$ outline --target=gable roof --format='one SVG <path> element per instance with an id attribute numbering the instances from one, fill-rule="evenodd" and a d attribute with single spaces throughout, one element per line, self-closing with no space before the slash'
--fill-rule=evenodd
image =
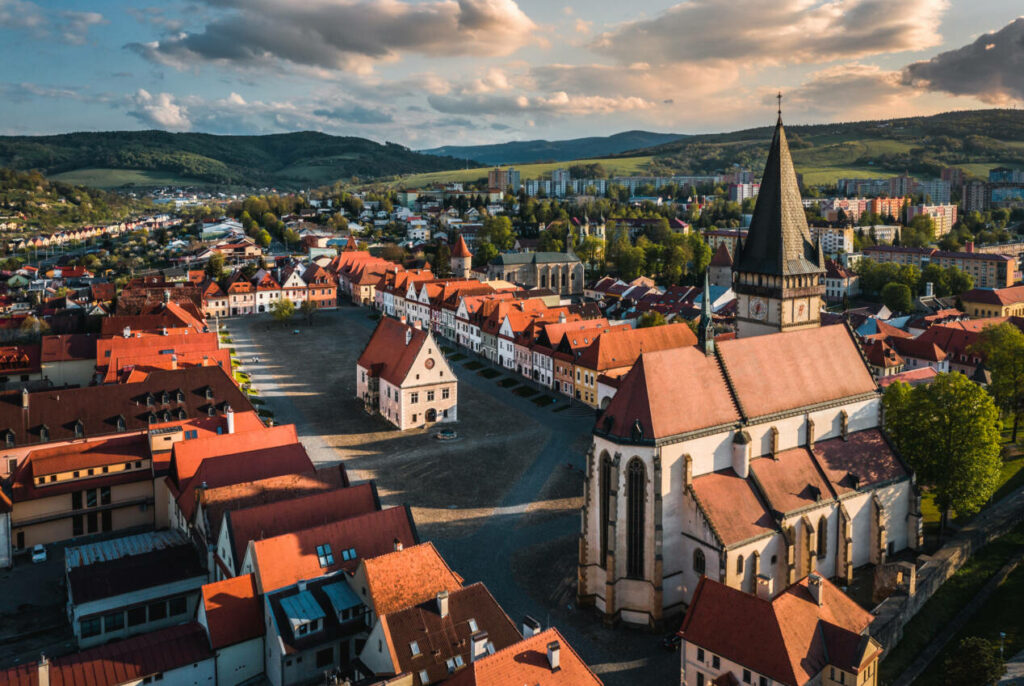
<path id="1" fill-rule="evenodd" d="M 832 498 L 832 491 L 818 469 L 807 448 L 802 446 L 779 452 L 774 458 L 769 456 L 757 458 L 750 461 L 750 469 L 771 508 L 776 512 L 784 514 L 814 505 L 821 500 Z"/>
<path id="2" fill-rule="evenodd" d="M 403 383 L 423 345 L 428 339 L 428 333 L 421 328 L 405 324 L 398 320 L 388 317 L 382 317 L 356 363 L 369 371 L 371 375 L 377 376 L 398 387 Z"/>
<path id="3" fill-rule="evenodd" d="M 823 599 L 819 606 L 807 588 L 808 578 L 801 579 L 769 602 L 705 577 L 699 582 L 679 633 L 685 640 L 781 683 L 799 686 L 813 678 L 829 661 L 849 671 L 858 672 L 861 665 L 837 663 L 840 657 L 851 653 L 847 647 L 850 640 L 858 641 L 874 617 L 828 581 L 819 577 Z"/>
<path id="4" fill-rule="evenodd" d="M 363 559 L 375 557 L 393 550 L 396 539 L 406 547 L 419 542 L 409 508 L 398 506 L 322 525 L 252 542 L 246 555 L 252 555 L 259 587 L 265 593 L 293 584 L 300 580 L 314 578 L 339 569 L 350 571 Z M 325 566 L 320 566 L 316 548 L 326 544 L 331 546 L 334 562 Z M 356 549 L 356 558 L 344 560 L 343 552 L 352 548 Z"/>
<path id="5" fill-rule="evenodd" d="M 378 615 L 386 615 L 423 602 L 435 596 L 441 590 L 455 591 L 462 587 L 463 579 L 449 567 L 430 541 L 414 546 L 406 546 L 402 550 L 363 560 L 362 569 L 368 586 L 369 596 Z"/>
<path id="6" fill-rule="evenodd" d="M 693 492 L 700 507 L 721 544 L 726 547 L 777 532 L 776 523 L 756 492 L 752 480 L 739 477 L 732 468 L 697 476 L 692 481 Z"/>
<path id="7" fill-rule="evenodd" d="M 269 427 L 262 427 L 247 431 L 211 435 L 175 443 L 172 450 L 171 467 L 172 475 L 179 487 L 183 487 L 186 481 L 192 478 L 204 460 L 212 458 L 299 443 L 294 424 L 288 424 Z"/>
<path id="8" fill-rule="evenodd" d="M 637 329 L 617 327 L 606 333 L 601 334 L 594 343 L 583 351 L 577 361 L 577 365 L 600 372 L 614 368 L 633 365 L 642 353 L 696 345 L 697 341 L 696 336 L 686 324 L 667 324 L 667 325 Z"/>
<path id="9" fill-rule="evenodd" d="M 725 242 L 719 243 L 719 245 L 709 263 L 709 266 L 722 267 L 732 267 L 733 263 L 732 257 Z"/>
<path id="10" fill-rule="evenodd" d="M 255 580 L 252 573 L 202 585 L 202 599 L 211 647 L 216 650 L 264 635 L 263 620 L 263 605 L 256 588 Z"/>
<path id="11" fill-rule="evenodd" d="M 975 288 L 963 293 L 960 297 L 963 302 L 977 303 L 1000 306 L 1012 305 L 1020 302 L 1024 302 L 1024 285 L 998 289 L 982 288 Z"/>
<path id="12" fill-rule="evenodd" d="M 603 683 L 590 669 L 559 631 L 552 627 L 471 663 L 468 668 L 456 674 L 445 682 L 450 686 L 521 686 L 525 684 L 538 684 L 544 686 L 599 686 Z M 558 642 L 560 650 L 559 668 L 556 672 L 551 669 L 547 655 L 547 646 L 553 642 Z"/>

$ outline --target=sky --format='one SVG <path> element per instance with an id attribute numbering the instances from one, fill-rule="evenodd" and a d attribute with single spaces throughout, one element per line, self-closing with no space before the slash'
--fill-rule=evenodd
<path id="1" fill-rule="evenodd" d="M 0 135 L 24 135 L 138 129 L 237 134 L 259 134 L 309 130 L 395 142 L 413 148 L 606 135 L 632 129 L 677 133 L 719 132 L 771 124 L 780 92 L 787 123 L 850 121 L 1024 104 L 1024 4 L 1019 0 L 775 0 L 592 0 L 563 3 L 546 0 L 155 0 L 135 3 L 116 0 L 0 0 Z"/>

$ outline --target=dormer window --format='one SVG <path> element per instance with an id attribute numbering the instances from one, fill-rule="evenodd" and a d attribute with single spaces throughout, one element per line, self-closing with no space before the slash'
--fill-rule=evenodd
<path id="1" fill-rule="evenodd" d="M 151 425 L 157 423 L 157 418 L 156 414 L 152 413 L 148 416 L 148 423 Z"/>
<path id="2" fill-rule="evenodd" d="M 323 544 L 316 547 L 317 555 L 320 567 L 326 567 L 334 564 L 334 558 L 330 544 Z"/>
<path id="3" fill-rule="evenodd" d="M 185 398 L 184 394 L 182 390 L 178 389 L 176 392 L 176 402 L 179 403 L 184 403 L 185 399 Z"/>
<path id="4" fill-rule="evenodd" d="M 76 438 L 83 438 L 85 434 L 84 431 L 84 425 L 81 419 L 75 422 L 74 429 L 74 433 Z"/>
<path id="5" fill-rule="evenodd" d="M 187 418 L 187 414 L 184 408 L 179 408 L 177 411 L 177 415 L 179 420 L 184 420 Z"/>
<path id="6" fill-rule="evenodd" d="M 212 400 L 214 396 L 214 393 L 212 388 L 208 386 L 205 390 L 205 396 L 207 400 Z"/>
<path id="7" fill-rule="evenodd" d="M 170 400 L 169 395 L 166 391 L 163 391 L 161 397 L 161 404 L 165 404 L 164 405 L 168 404 Z"/>
<path id="8" fill-rule="evenodd" d="M 409 645 L 412 657 L 417 657 L 421 654 L 419 646 L 417 641 L 412 641 Z"/>
<path id="9" fill-rule="evenodd" d="M 13 431 L 7 430 L 5 437 L 5 444 L 7 448 L 15 448 L 15 436 Z"/>
<path id="10" fill-rule="evenodd" d="M 48 442 L 50 436 L 48 426 L 44 425 L 40 427 L 39 432 L 40 442 Z"/>
<path id="11" fill-rule="evenodd" d="M 118 432 L 122 432 L 126 431 L 126 421 L 123 415 L 119 415 L 116 419 L 116 426 Z"/>
<path id="12" fill-rule="evenodd" d="M 209 406 L 207 411 L 208 415 L 208 417 L 213 417 L 216 415 L 216 411 L 215 407 L 211 405 L 212 406 Z"/>
<path id="13" fill-rule="evenodd" d="M 146 403 L 147 407 L 151 407 L 153 406 L 155 402 L 155 398 L 154 397 L 151 393 L 147 393 L 146 398 Z"/>

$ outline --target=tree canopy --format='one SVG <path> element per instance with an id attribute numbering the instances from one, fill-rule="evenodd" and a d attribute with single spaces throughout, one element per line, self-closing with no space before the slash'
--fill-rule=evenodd
<path id="1" fill-rule="evenodd" d="M 987 327 L 981 331 L 979 338 L 972 350 L 984 355 L 984 364 L 991 373 L 991 382 L 989 390 L 999 408 L 1012 417 L 1013 422 L 1012 441 L 1017 442 L 1019 423 L 1024 410 L 1024 333 L 1011 324 L 1005 322 L 996 326 Z"/>

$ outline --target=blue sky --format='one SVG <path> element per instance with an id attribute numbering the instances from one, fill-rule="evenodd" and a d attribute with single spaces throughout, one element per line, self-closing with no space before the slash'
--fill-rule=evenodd
<path id="1" fill-rule="evenodd" d="M 783 90 L 786 121 L 793 123 L 845 121 L 985 107 L 1015 107 L 1024 102 L 1024 20 L 1020 0 L 906 0 L 897 4 L 875 0 L 709 0 L 557 3 L 538 0 L 171 0 L 150 3 L 110 0 L 0 0 L 0 133 L 11 135 L 150 128 L 218 133 L 265 133 L 308 130 L 394 141 L 413 147 L 604 135 L 630 129 L 691 133 L 729 130 L 772 123 L 775 91 Z"/>

